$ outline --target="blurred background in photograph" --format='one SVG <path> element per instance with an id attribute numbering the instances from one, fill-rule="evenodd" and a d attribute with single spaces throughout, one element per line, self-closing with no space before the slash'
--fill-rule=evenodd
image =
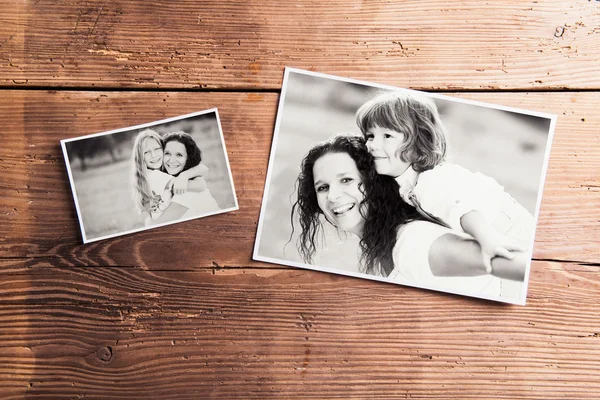
<path id="1" fill-rule="evenodd" d="M 141 128 L 73 141 L 66 143 L 66 147 L 82 221 L 87 239 L 92 239 L 144 227 L 144 217 L 136 213 L 132 197 L 132 179 L 134 166 L 132 157 L 133 145 L 136 135 L 145 128 Z M 205 179 L 212 195 L 222 209 L 235 207 L 234 191 L 230 180 L 224 146 L 219 129 L 216 112 L 206 114 L 149 127 L 156 131 L 162 136 L 169 132 L 181 130 L 191 135 L 202 152 L 202 161 L 210 170 Z"/>
<path id="2" fill-rule="evenodd" d="M 261 256 L 298 262 L 302 262 L 296 248 L 299 226 L 294 219 L 295 233 L 291 235 L 292 229 L 290 221 L 292 205 L 296 199 L 295 185 L 300 169 L 301 161 L 312 146 L 339 133 L 362 134 L 355 122 L 355 113 L 362 104 L 386 90 L 342 81 L 290 72 L 286 89 L 283 109 L 278 117 L 279 125 L 273 159 L 270 169 L 270 179 L 267 183 L 268 191 L 258 252 Z M 450 100 L 436 98 L 435 101 L 448 134 L 447 161 L 494 178 L 521 204 L 534 216 L 545 157 L 550 124 L 550 119 L 509 112 Z M 353 236 L 338 232 L 328 224 L 324 242 L 313 264 L 338 269 L 357 271 L 358 255 L 357 239 Z"/>

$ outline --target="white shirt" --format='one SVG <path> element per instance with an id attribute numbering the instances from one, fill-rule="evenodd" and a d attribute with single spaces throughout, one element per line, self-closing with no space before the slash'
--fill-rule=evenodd
<path id="1" fill-rule="evenodd" d="M 182 194 L 176 194 L 172 200 L 188 208 L 188 209 L 182 217 L 182 219 L 200 216 L 221 210 L 220 208 L 208 189 L 201 192 L 196 192 L 188 191 Z"/>
<path id="2" fill-rule="evenodd" d="M 183 194 L 177 194 L 172 197 L 171 201 L 180 204 L 188 209 L 181 218 L 184 219 L 203 215 L 220 210 L 220 208 L 208 189 L 201 192 L 188 191 Z M 147 175 L 151 190 L 156 194 L 160 194 L 164 191 L 165 187 L 169 180 L 175 177 L 158 170 L 150 170 Z M 163 212 L 158 211 L 152 213 L 152 217 L 155 221 Z"/>
<path id="3" fill-rule="evenodd" d="M 169 180 L 173 178 L 172 176 L 159 170 L 147 170 L 147 177 L 150 188 L 154 193 L 156 195 L 160 195 L 164 191 L 167 184 Z"/>
<path id="4" fill-rule="evenodd" d="M 433 275 L 429 262 L 429 253 L 432 244 L 444 234 L 451 233 L 463 238 L 471 238 L 469 236 L 426 221 L 413 221 L 401 227 L 398 232 L 397 241 L 393 250 L 394 269 L 387 278 L 398 283 L 430 289 L 481 297 L 501 298 L 515 301 L 519 299 L 521 288 L 524 283 L 499 278 L 491 275 L 485 275 L 469 277 L 441 277 Z"/>
<path id="5" fill-rule="evenodd" d="M 464 233 L 460 220 L 462 216 L 471 211 L 479 211 L 487 221 L 494 224 L 500 232 L 505 232 L 515 220 L 526 218 L 533 219 L 531 215 L 519 204 L 492 178 L 480 173 L 474 173 L 458 165 L 446 163 L 437 166 L 430 170 L 418 173 L 411 166 L 400 176 L 396 180 L 400 187 L 400 194 L 403 200 L 417 208 L 421 207 L 425 212 L 440 219 L 451 228 Z"/>

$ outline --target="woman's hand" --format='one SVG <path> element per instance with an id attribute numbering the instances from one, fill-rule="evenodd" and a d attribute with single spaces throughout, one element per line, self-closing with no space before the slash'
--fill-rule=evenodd
<path id="1" fill-rule="evenodd" d="M 173 179 L 172 187 L 173 193 L 174 194 L 182 194 L 186 192 L 187 192 L 189 179 L 185 176 L 179 176 Z"/>

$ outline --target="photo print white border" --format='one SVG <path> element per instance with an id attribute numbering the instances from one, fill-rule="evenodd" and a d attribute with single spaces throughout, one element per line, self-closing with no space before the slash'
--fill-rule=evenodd
<path id="1" fill-rule="evenodd" d="M 83 242 L 85 244 L 120 236 L 153 229 L 219 214 L 239 210 L 239 206 L 231 170 L 219 114 L 217 108 L 209 109 L 164 119 L 141 124 L 97 133 L 66 139 L 60 141 L 74 201 Z M 91 138 L 154 127 L 160 125 L 177 121 L 210 114 L 214 112 L 218 128 L 220 141 L 222 146 L 223 154 L 227 169 L 227 177 L 232 191 L 234 206 L 198 215 L 157 224 L 109 234 L 97 237 L 87 238 L 85 227 L 85 222 L 81 212 L 79 201 L 75 188 L 75 184 L 71 167 L 71 161 L 66 148 L 67 143 L 83 140 Z"/>
<path id="2" fill-rule="evenodd" d="M 531 267 L 533 248 L 530 250 L 525 275 L 520 294 L 518 299 L 509 299 L 487 294 L 479 294 L 475 295 L 464 290 L 441 288 L 427 285 L 413 284 L 395 281 L 389 278 L 324 266 L 315 265 L 259 254 L 263 231 L 269 227 L 265 227 L 265 215 L 269 206 L 268 202 L 270 187 L 273 177 L 273 167 L 280 139 L 280 130 L 286 104 L 286 97 L 290 75 L 297 74 L 367 86 L 375 89 L 392 90 L 401 90 L 418 93 L 423 93 L 432 98 L 488 108 L 542 118 L 550 120 L 540 181 L 538 187 L 534 218 L 537 225 L 542 196 L 556 123 L 556 115 L 460 98 L 380 84 L 294 68 L 286 67 L 279 102 L 268 166 L 253 255 L 254 260 L 290 266 L 299 268 L 360 278 L 437 291 L 513 304 L 525 305 Z M 287 193 L 282 196 L 292 195 Z"/>

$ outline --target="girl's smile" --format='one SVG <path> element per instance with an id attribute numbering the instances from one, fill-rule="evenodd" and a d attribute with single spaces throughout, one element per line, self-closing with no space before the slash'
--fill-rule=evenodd
<path id="1" fill-rule="evenodd" d="M 154 138 L 150 137 L 145 141 L 144 146 L 144 152 L 143 154 L 145 163 L 147 168 L 152 169 L 160 169 L 162 165 L 163 159 L 163 152 L 162 145 Z"/>
<path id="2" fill-rule="evenodd" d="M 182 171 L 185 166 L 187 159 L 187 153 L 186 148 L 184 144 L 174 140 L 167 142 L 164 152 L 164 166 L 167 172 L 171 175 L 176 175 Z"/>

